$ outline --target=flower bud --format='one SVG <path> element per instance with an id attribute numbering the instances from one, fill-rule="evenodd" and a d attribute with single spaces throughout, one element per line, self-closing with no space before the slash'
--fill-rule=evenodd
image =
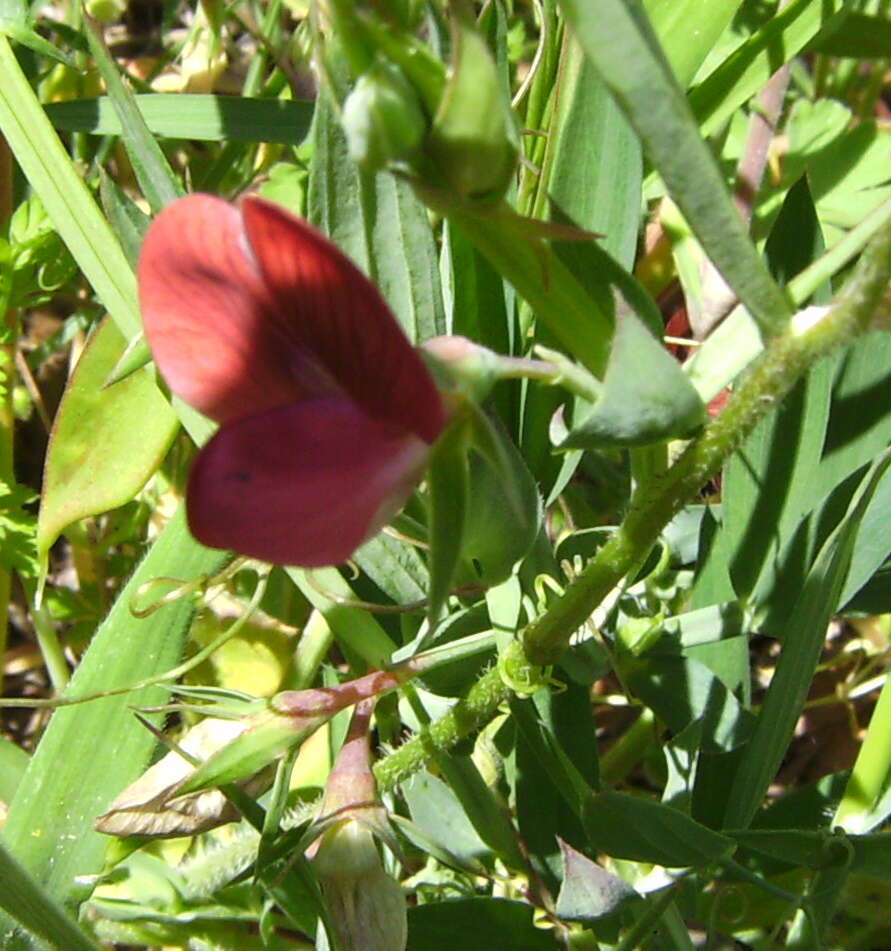
<path id="1" fill-rule="evenodd" d="M 427 131 L 427 123 L 416 93 L 397 66 L 379 58 L 358 80 L 343 104 L 342 122 L 351 158 L 369 171 L 380 170 L 390 163 L 407 160 L 418 150 Z"/>
<path id="2" fill-rule="evenodd" d="M 494 201 L 500 199 L 508 187 L 514 174 L 519 154 L 518 134 L 507 91 L 499 76 L 493 56 L 471 17 L 458 11 L 453 22 L 453 61 L 450 76 L 434 120 L 429 142 L 429 151 L 451 188 L 461 197 Z"/>
<path id="3" fill-rule="evenodd" d="M 406 904 L 400 885 L 384 871 L 372 831 L 360 820 L 349 818 L 326 830 L 322 835 L 313 863 L 330 915 L 331 925 L 336 934 L 337 946 L 345 951 L 404 951 L 407 937 Z"/>
<path id="4" fill-rule="evenodd" d="M 378 799 L 371 766 L 368 732 L 374 700 L 366 699 L 357 704 L 346 740 L 339 753 L 327 783 L 321 814 L 304 836 L 300 848 L 311 842 L 308 852 L 328 909 L 328 923 L 337 951 L 404 951 L 407 939 L 406 904 L 400 885 L 384 869 L 375 839 L 381 839 L 397 855 L 398 849 L 385 809 Z"/>

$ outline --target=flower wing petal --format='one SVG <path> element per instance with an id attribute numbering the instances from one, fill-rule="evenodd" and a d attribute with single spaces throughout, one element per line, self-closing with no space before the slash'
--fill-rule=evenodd
<path id="1" fill-rule="evenodd" d="M 343 563 L 367 537 L 384 525 L 403 504 L 420 475 L 429 450 L 425 443 L 409 432 L 369 416 L 347 398 L 326 397 L 270 410 L 223 426 L 197 457 L 190 474 L 186 508 L 194 537 L 211 547 L 228 548 L 268 562 L 309 567 Z"/>
<path id="2" fill-rule="evenodd" d="M 171 203 L 157 216 L 146 235 L 139 261 L 140 302 L 147 339 L 160 370 L 173 392 L 213 419 L 224 422 L 293 401 L 303 395 L 293 376 L 288 347 L 282 345 L 277 322 L 269 318 L 272 302 L 248 248 L 239 211 L 229 203 L 209 195 L 195 194 Z"/>
<path id="3" fill-rule="evenodd" d="M 242 202 L 246 234 L 267 286 L 277 299 L 277 317 L 284 318 L 304 349 L 313 355 L 331 376 L 370 416 L 391 421 L 432 444 L 445 425 L 445 412 L 441 397 L 424 362 L 407 338 L 377 289 L 339 249 L 315 229 L 276 205 L 251 195 Z"/>

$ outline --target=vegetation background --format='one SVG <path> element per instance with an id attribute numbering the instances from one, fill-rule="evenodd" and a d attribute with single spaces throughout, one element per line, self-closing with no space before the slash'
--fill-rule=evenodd
<path id="1" fill-rule="evenodd" d="M 0 601 L 3 702 L 0 748 L 0 931 L 3 948 L 383 949 L 885 949 L 891 945 L 890 690 L 887 685 L 891 608 L 891 348 L 888 283 L 891 272 L 891 17 L 882 0 L 490 0 L 156 2 L 0 3 Z M 182 501 L 189 464 L 213 425 L 165 391 L 141 334 L 135 267 L 150 217 L 193 190 L 234 198 L 255 191 L 321 228 L 378 286 L 412 343 L 459 334 L 501 356 L 486 397 L 462 396 L 467 416 L 435 448 L 428 474 L 400 517 L 338 569 L 272 568 L 203 547 L 187 532 Z M 382 666 L 400 673 L 374 711 L 376 789 L 389 815 L 374 870 L 333 886 L 305 852 L 306 832 L 348 730 L 347 700 L 333 717 L 283 713 L 280 692 L 345 685 Z M 190 776 L 162 780 L 114 811 L 114 837 L 93 826 L 125 790 L 199 722 L 208 724 Z M 367 920 L 345 933 L 331 888 L 382 896 L 394 880 L 402 885 L 379 937 Z M 208 829 L 174 802 L 188 783 L 207 796 Z M 214 737 L 228 717 L 252 727 L 239 745 Z"/>

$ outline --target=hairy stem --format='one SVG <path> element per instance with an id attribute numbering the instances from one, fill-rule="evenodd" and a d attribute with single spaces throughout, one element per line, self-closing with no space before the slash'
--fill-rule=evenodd
<path id="1" fill-rule="evenodd" d="M 771 343 L 762 358 L 729 401 L 723 412 L 711 422 L 664 476 L 640 487 L 633 497 L 627 515 L 617 531 L 558 601 L 527 628 L 524 638 L 529 661 L 542 665 L 555 662 L 571 638 L 605 597 L 646 554 L 670 519 L 695 497 L 705 483 L 715 476 L 731 453 L 815 361 L 833 347 L 848 341 L 868 326 L 891 274 L 891 227 L 886 225 L 866 249 L 857 269 L 831 310 L 812 326 L 804 330 L 800 319 Z"/>

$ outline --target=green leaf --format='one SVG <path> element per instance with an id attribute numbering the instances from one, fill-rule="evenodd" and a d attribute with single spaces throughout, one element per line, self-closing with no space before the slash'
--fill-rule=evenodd
<path id="1" fill-rule="evenodd" d="M 558 845 L 563 839 L 580 848 L 586 840 L 581 821 L 583 806 L 597 780 L 598 769 L 594 720 L 591 714 L 589 687 L 569 683 L 558 695 L 543 689 L 527 700 L 511 699 L 511 712 L 517 728 L 515 748 L 516 771 L 515 792 L 517 819 L 522 839 L 535 869 L 550 887 L 558 887 L 561 869 Z"/>
<path id="2" fill-rule="evenodd" d="M 604 235 L 598 244 L 626 270 L 633 266 L 640 223 L 642 156 L 637 136 L 571 33 L 566 33 L 558 78 L 556 115 L 551 127 L 545 164 L 549 169 L 546 191 L 566 216 L 581 228 Z"/>
<path id="3" fill-rule="evenodd" d="M 698 126 L 640 7 L 629 0 L 561 0 L 561 5 L 581 45 L 624 110 L 673 197 L 712 261 L 767 335 L 781 330 L 792 316 L 788 304 L 754 248 L 733 205 L 715 159 L 701 137 Z"/>
<path id="4" fill-rule="evenodd" d="M 844 21 L 849 4 L 843 0 L 793 0 L 775 14 L 690 92 L 689 101 L 703 134 L 708 136 L 718 131 L 740 107 L 760 91 L 778 68 L 798 55 L 807 44 L 823 29 Z"/>
<path id="5" fill-rule="evenodd" d="M 131 707 L 156 704 L 166 699 L 166 691 L 158 686 L 57 709 L 33 756 L 9 810 L 4 829 L 4 842 L 15 857 L 60 903 L 73 908 L 91 889 L 77 877 L 98 874 L 103 864 L 106 839 L 93 830 L 93 819 L 105 811 L 114 797 L 143 771 L 156 744 L 155 738 L 132 716 Z M 187 595 L 161 607 L 145 619 L 131 614 L 131 602 L 144 584 L 163 576 L 189 580 L 216 574 L 229 556 L 204 548 L 190 538 L 182 509 L 170 521 L 119 596 L 104 622 L 99 626 L 64 696 L 75 697 L 125 685 L 166 671 L 180 661 L 194 610 L 194 600 Z M 2 946 L 10 951 L 23 947 L 15 941 Z M 0 926 L 0 945 L 3 941 L 4 920 Z"/>
<path id="6" fill-rule="evenodd" d="M 538 928 L 533 921 L 533 909 L 528 903 L 497 898 L 474 898 L 421 904 L 408 910 L 408 940 L 406 951 L 451 951 L 458 946 L 464 951 L 490 951 L 494 948 L 508 948 L 512 951 L 556 951 L 561 946 L 552 931 Z"/>
<path id="7" fill-rule="evenodd" d="M 272 99 L 257 99 L 205 94 L 163 94 L 139 94 L 134 97 L 136 105 L 151 133 L 162 138 L 209 141 L 264 142 L 301 145 L 308 134 L 315 105 L 309 101 L 291 101 Z M 121 123 L 109 97 L 101 97 L 47 104 L 45 111 L 53 125 L 64 131 L 83 132 L 95 135 L 122 135 Z"/>
<path id="8" fill-rule="evenodd" d="M 72 376 L 55 419 L 47 454 L 37 536 L 39 555 L 42 561 L 58 535 L 73 521 L 120 506 L 132 498 L 158 468 L 178 429 L 177 417 L 159 391 L 149 370 L 143 369 L 108 388 L 102 388 L 124 351 L 124 340 L 115 325 L 107 318 L 91 337 Z"/>
<path id="9" fill-rule="evenodd" d="M 808 47 L 807 52 L 840 57 L 850 57 L 858 59 L 886 59 L 891 43 L 891 18 L 851 11 L 844 17 L 834 21 L 820 32 Z"/>
<path id="10" fill-rule="evenodd" d="M 25 751 L 4 736 L 0 736 L 0 802 L 7 804 L 11 801 L 28 765 L 30 758 Z"/>
<path id="11" fill-rule="evenodd" d="M 664 52 L 682 88 L 688 87 L 706 58 L 740 6 L 740 0 L 710 0 L 706 5 L 699 0 L 644 0 L 644 6 Z M 694 30 L 688 29 L 688 25 L 693 22 L 697 25 Z"/>
<path id="12" fill-rule="evenodd" d="M 50 942 L 61 951 L 99 951 L 99 946 L 90 939 L 0 843 L 0 907 L 13 916 L 28 931 Z"/>
<path id="13" fill-rule="evenodd" d="M 91 53 L 106 87 L 121 126 L 122 138 L 141 189 L 153 212 L 157 213 L 166 205 L 184 194 L 163 153 L 148 128 L 136 104 L 134 95 L 122 81 L 116 65 L 107 50 L 104 40 L 91 22 L 86 22 L 85 30 Z"/>
<path id="14" fill-rule="evenodd" d="M 348 156 L 344 135 L 327 97 L 323 93 L 318 102 L 312 130 L 313 153 L 310 168 L 307 198 L 307 219 L 323 231 L 377 284 L 412 342 L 417 342 L 445 332 L 445 316 L 435 243 L 426 212 L 407 184 L 386 173 L 371 175 L 361 172 Z"/>
<path id="15" fill-rule="evenodd" d="M 416 548 L 384 532 L 380 532 L 366 543 L 354 554 L 352 559 L 375 585 L 397 604 L 406 604 L 423 600 L 426 595 L 428 576 L 427 567 Z"/>
<path id="16" fill-rule="evenodd" d="M 55 227 L 86 277 L 120 329 L 128 339 L 140 330 L 141 324 L 137 302 L 135 277 L 118 243 L 60 142 L 4 38 L 0 36 L 0 127 L 17 161 L 42 201 Z"/>
<path id="17" fill-rule="evenodd" d="M 782 651 L 772 680 L 758 717 L 752 739 L 745 749 L 730 794 L 725 813 L 725 827 L 745 828 L 756 812 L 784 756 L 808 692 L 824 641 L 828 622 L 838 603 L 849 569 L 856 539 L 865 512 L 891 460 L 891 453 L 885 452 L 864 476 L 844 518 L 826 542 L 809 572 L 784 626 Z"/>
<path id="18" fill-rule="evenodd" d="M 589 922 L 614 912 L 627 901 L 638 896 L 636 891 L 626 882 L 602 868 L 561 840 L 560 844 L 564 867 L 564 875 L 557 900 L 556 913 L 561 920 Z"/>
<path id="19" fill-rule="evenodd" d="M 724 523 L 731 554 L 728 563 L 736 594 L 744 599 L 761 585 L 773 580 L 780 564 L 780 553 L 802 519 L 820 499 L 815 484 L 829 417 L 829 399 L 838 357 L 828 357 L 817 364 L 786 398 L 781 406 L 767 416 L 726 466 Z"/>
<path id="20" fill-rule="evenodd" d="M 467 435 L 465 423 L 452 424 L 439 439 L 432 449 L 428 471 L 429 503 L 430 580 L 428 594 L 428 617 L 433 625 L 437 623 L 448 598 L 454 581 L 464 539 L 469 495 L 469 474 L 466 444 Z"/>
<path id="21" fill-rule="evenodd" d="M 644 445 L 674 436 L 687 436 L 706 421 L 705 405 L 677 362 L 632 312 L 618 316 L 612 349 L 604 380 L 603 394 L 589 413 L 576 423 L 561 444 L 560 448 L 589 448 Z"/>
<path id="22" fill-rule="evenodd" d="M 491 417 L 480 410 L 474 410 L 472 438 L 475 451 L 470 455 L 467 491 L 473 504 L 468 506 L 464 521 L 461 557 L 473 565 L 475 579 L 489 587 L 504 581 L 530 549 L 538 533 L 543 517 L 541 501 L 535 482 L 524 460 L 495 417 Z"/>
<path id="23" fill-rule="evenodd" d="M 150 224 L 150 218 L 133 202 L 113 179 L 100 166 L 100 192 L 103 208 L 132 267 L 136 269 L 142 241 Z"/>
<path id="24" fill-rule="evenodd" d="M 735 748 L 748 739 L 751 733 L 752 715 L 741 706 L 735 696 L 719 678 L 703 664 L 691 658 L 661 654 L 653 651 L 640 658 L 630 658 L 621 665 L 624 680 L 632 692 L 638 697 L 677 735 L 692 723 L 700 723 L 702 728 L 700 747 L 708 752 L 728 751 Z"/>
<path id="25" fill-rule="evenodd" d="M 703 866 L 729 856 L 735 847 L 733 840 L 717 833 L 670 806 L 615 792 L 602 792 L 591 796 L 586 805 L 584 821 L 591 847 L 612 857 L 652 863 L 670 867 Z"/>
<path id="26" fill-rule="evenodd" d="M 486 855 L 489 849 L 478 835 L 453 791 L 440 779 L 426 771 L 421 771 L 402 784 L 401 789 L 414 823 L 449 851 L 466 862 L 472 862 Z"/>

